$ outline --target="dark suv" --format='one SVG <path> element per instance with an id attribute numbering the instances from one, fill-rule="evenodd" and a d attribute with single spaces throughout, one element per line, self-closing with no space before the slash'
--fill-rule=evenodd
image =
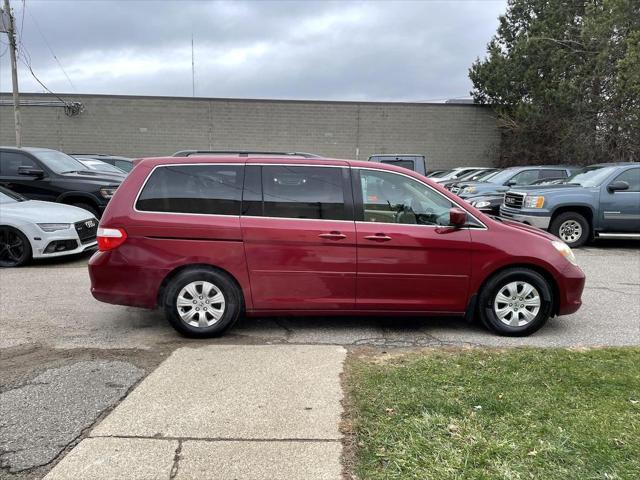
<path id="1" fill-rule="evenodd" d="M 14 147 L 0 147 L 0 185 L 20 194 L 29 199 L 57 202 L 76 206 L 92 213 L 99 218 L 113 194 L 121 182 L 121 178 L 90 170 L 77 160 L 64 153 L 52 149 L 29 147 L 18 148 Z"/>

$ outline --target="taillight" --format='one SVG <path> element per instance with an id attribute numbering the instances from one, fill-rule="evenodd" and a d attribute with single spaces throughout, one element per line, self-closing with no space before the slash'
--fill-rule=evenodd
<path id="1" fill-rule="evenodd" d="M 121 228 L 104 228 L 100 227 L 97 231 L 97 239 L 98 247 L 100 251 L 107 251 L 112 250 L 118 247 L 124 243 L 127 237 L 126 231 Z"/>

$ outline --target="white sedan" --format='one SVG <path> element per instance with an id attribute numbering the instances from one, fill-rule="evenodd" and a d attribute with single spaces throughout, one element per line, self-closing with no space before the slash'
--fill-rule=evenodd
<path id="1" fill-rule="evenodd" d="M 7 189 L 0 187 L 0 267 L 13 267 L 23 265 L 33 258 L 43 258 L 74 254 L 95 248 L 97 244 L 96 237 L 98 221 L 90 212 L 73 206 L 50 202 L 29 200 Z"/>

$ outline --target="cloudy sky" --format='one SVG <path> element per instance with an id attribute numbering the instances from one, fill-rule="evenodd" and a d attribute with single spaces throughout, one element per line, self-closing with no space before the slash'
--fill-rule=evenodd
<path id="1" fill-rule="evenodd" d="M 195 45 L 195 96 L 249 98 L 360 100 L 434 101 L 468 96 L 472 86 L 466 73 L 474 58 L 484 55 L 486 45 L 496 30 L 498 16 L 506 10 L 506 0 L 456 1 L 236 1 L 232 2 L 186 1 L 12 0 L 21 43 L 20 90 L 32 92 L 43 91 L 24 64 L 28 62 L 39 79 L 56 93 L 85 93 L 192 96 L 191 37 Z M 0 33 L 0 91 L 12 91 L 6 36 Z"/>

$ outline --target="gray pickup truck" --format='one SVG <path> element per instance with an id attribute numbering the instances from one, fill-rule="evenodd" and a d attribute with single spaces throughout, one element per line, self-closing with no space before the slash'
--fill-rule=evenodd
<path id="1" fill-rule="evenodd" d="M 561 239 L 571 247 L 578 247 L 597 236 L 622 237 L 640 235 L 640 162 L 601 164 L 590 166 L 574 174 L 563 183 L 555 185 L 519 187 L 506 192 L 500 211 L 502 217 L 518 221 L 547 230 Z"/>

